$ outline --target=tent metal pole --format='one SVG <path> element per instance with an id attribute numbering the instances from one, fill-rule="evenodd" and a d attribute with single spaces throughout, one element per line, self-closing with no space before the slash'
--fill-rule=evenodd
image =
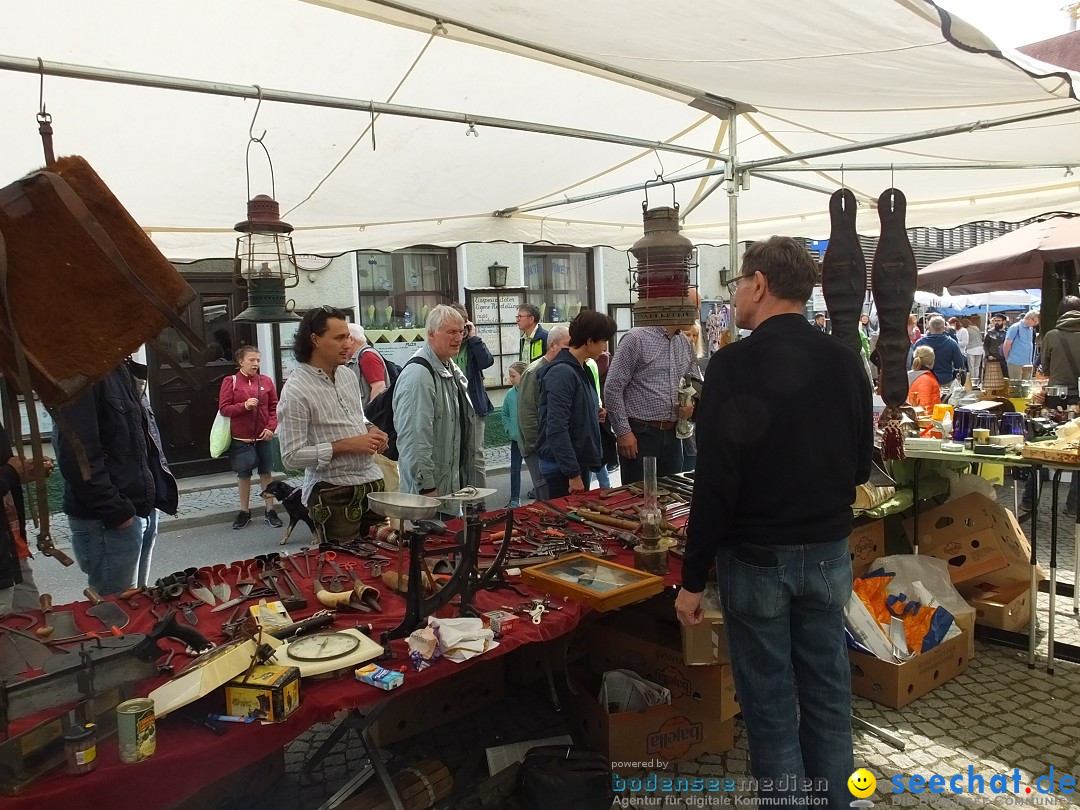
<path id="1" fill-rule="evenodd" d="M 763 167 L 752 169 L 755 175 L 764 177 L 766 173 L 791 172 L 854 171 L 928 171 L 947 170 L 1054 169 L 1065 170 L 1080 164 L 1080 160 L 1073 164 L 1059 163 L 962 163 L 874 164 L 822 164 L 791 166 Z"/>
<path id="2" fill-rule="evenodd" d="M 737 157 L 738 145 L 736 132 L 738 115 L 732 115 L 729 121 L 728 138 L 728 149 L 733 170 L 729 179 L 728 195 L 729 221 L 729 240 L 728 277 L 733 280 L 740 276 L 739 263 L 740 258 L 738 236 L 738 200 L 740 185 L 742 181 L 742 170 L 737 168 Z M 738 330 L 735 324 L 735 316 L 734 295 L 732 295 L 730 305 L 729 342 L 733 343 L 738 340 Z"/>
<path id="3" fill-rule="evenodd" d="M 741 167 L 752 170 L 763 167 L 807 160 L 812 158 L 838 154 L 843 154 L 881 147 L 931 139 L 956 134 L 967 133 L 1009 124 L 1036 120 L 1058 115 L 1080 112 L 1080 106 L 1073 106 L 969 123 L 965 124 L 888 137 L 862 142 L 824 148 L 747 162 Z"/>
<path id="4" fill-rule="evenodd" d="M 538 210 L 613 196 L 625 193 L 638 192 L 642 191 L 644 184 L 639 183 L 611 189 L 565 198 L 549 202 L 540 203 L 518 207 L 510 207 L 494 211 L 494 217 L 508 217 L 516 213 L 526 213 Z M 677 175 L 663 178 L 665 183 L 677 183 L 717 175 L 721 175 L 720 183 L 727 172 L 726 166 L 715 169 L 707 170 L 681 175 Z"/>
<path id="5" fill-rule="evenodd" d="M 728 156 L 701 149 L 625 136 L 518 120 L 332 96 L 317 95 L 299 92 L 165 76 L 54 62 L 43 62 L 40 67 L 37 59 L 0 55 L 0 70 L 46 75 L 77 79 L 241 98 L 262 99 L 266 101 L 367 112 L 377 114 L 441 121 L 470 126 L 479 126 L 537 133 L 625 145 L 645 149 L 670 152 L 726 162 Z"/>
<path id="6" fill-rule="evenodd" d="M 759 174 L 755 172 L 749 172 L 750 175 L 761 179 L 827 195 L 834 193 L 835 189 L 830 189 L 820 186 L 788 178 L 781 177 L 768 174 Z M 855 194 L 862 197 L 862 202 L 872 202 L 871 198 L 864 195 Z"/>
<path id="7" fill-rule="evenodd" d="M 691 213 L 714 192 L 718 189 L 727 178 L 726 172 L 725 175 L 720 177 L 714 182 L 694 201 L 684 209 L 681 212 L 680 218 L 685 222 L 686 217 Z"/>

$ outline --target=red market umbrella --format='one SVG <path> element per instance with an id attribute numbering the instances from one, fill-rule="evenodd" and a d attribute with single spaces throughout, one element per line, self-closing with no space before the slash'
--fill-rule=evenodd
<path id="1" fill-rule="evenodd" d="M 1044 263 L 1080 260 L 1080 217 L 1055 216 L 1045 220 L 1033 223 L 982 244 L 928 265 L 918 272 L 918 289 L 939 291 L 947 287 L 952 294 L 989 292 L 1007 289 L 1042 288 Z"/>

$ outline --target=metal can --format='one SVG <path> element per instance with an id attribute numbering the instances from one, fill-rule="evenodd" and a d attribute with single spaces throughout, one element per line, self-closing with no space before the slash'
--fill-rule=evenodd
<path id="1" fill-rule="evenodd" d="M 156 751 L 156 732 L 154 708 L 154 700 L 147 698 L 139 698 L 122 702 L 117 707 L 117 732 L 119 744 L 119 757 L 122 763 L 136 763 L 150 758 Z"/>

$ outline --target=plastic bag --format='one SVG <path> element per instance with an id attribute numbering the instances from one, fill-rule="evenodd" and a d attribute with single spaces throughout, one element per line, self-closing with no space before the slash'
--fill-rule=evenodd
<path id="1" fill-rule="evenodd" d="M 231 422 L 230 418 L 222 415 L 219 411 L 216 415 L 211 428 L 209 439 L 210 456 L 213 458 L 219 458 L 225 454 L 231 443 Z"/>
<path id="2" fill-rule="evenodd" d="M 671 704 L 670 690 L 643 678 L 631 670 L 619 669 L 604 672 L 599 701 L 609 714 L 642 710 L 654 706 Z"/>
<path id="3" fill-rule="evenodd" d="M 428 616 L 428 625 L 438 638 L 440 651 L 445 658 L 456 663 L 460 663 L 497 647 L 492 630 L 484 628 L 482 620 L 478 618 L 462 618 L 440 619 Z"/>
<path id="4" fill-rule="evenodd" d="M 949 501 L 975 492 L 996 501 L 996 493 L 993 484 L 987 479 L 979 475 L 958 472 L 950 469 L 939 469 L 940 476 L 949 482 Z"/>

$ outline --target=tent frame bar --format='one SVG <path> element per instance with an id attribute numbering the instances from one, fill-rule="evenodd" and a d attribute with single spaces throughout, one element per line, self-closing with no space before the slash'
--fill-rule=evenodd
<path id="1" fill-rule="evenodd" d="M 275 89 L 191 79 L 47 61 L 0 54 L 0 69 L 42 75 L 240 98 L 259 99 L 266 101 L 366 112 L 373 114 L 417 118 L 461 124 L 470 127 L 479 126 L 559 136 L 617 144 L 727 162 L 728 156 L 702 149 L 582 129 L 466 113 Z"/>
<path id="2" fill-rule="evenodd" d="M 813 158 L 848 153 L 881 147 L 931 139 L 956 134 L 968 133 L 1010 124 L 1031 121 L 1063 114 L 1080 112 L 1080 106 L 1075 105 L 994 119 L 982 120 L 969 123 L 853 143 L 745 162 L 737 166 L 741 170 L 753 170 L 765 167 L 807 160 Z"/>
<path id="3" fill-rule="evenodd" d="M 889 163 L 867 164 L 822 164 L 791 166 L 761 167 L 750 170 L 752 174 L 764 177 L 768 173 L 790 172 L 891 171 L 983 170 L 1012 169 L 1048 169 L 1069 170 L 1073 166 L 1080 164 L 1080 160 L 1073 164 L 1057 163 L 1000 163 L 996 162 L 974 163 L 970 162 L 960 163 L 933 163 L 897 164 Z"/>

